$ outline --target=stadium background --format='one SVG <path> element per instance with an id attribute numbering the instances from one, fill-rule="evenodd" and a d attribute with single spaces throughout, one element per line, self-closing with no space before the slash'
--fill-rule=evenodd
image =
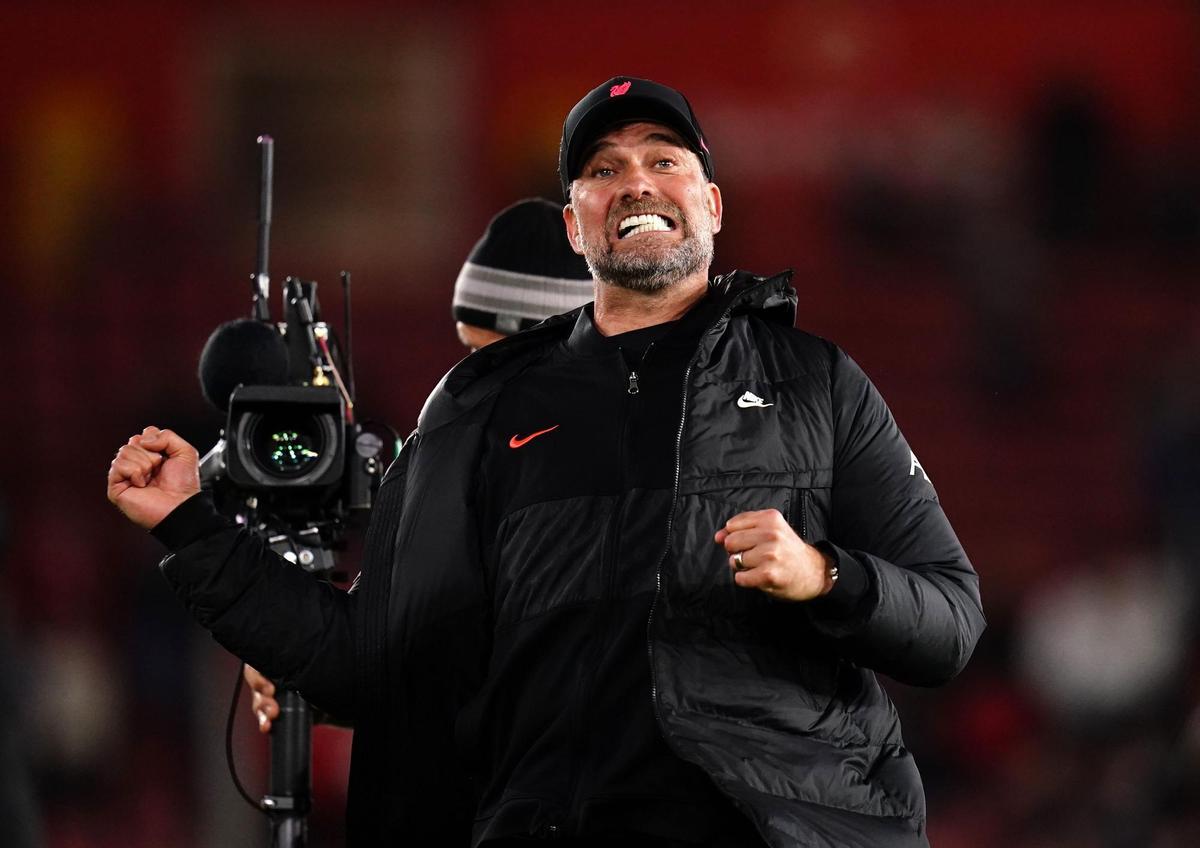
<path id="1" fill-rule="evenodd" d="M 557 196 L 556 148 L 562 117 L 581 93 L 618 72 L 659 79 L 687 92 L 707 131 L 728 210 L 715 269 L 796 270 L 801 326 L 840 342 L 876 380 L 921 459 L 980 574 L 990 626 L 966 672 L 946 689 L 925 692 L 890 684 L 926 782 L 934 846 L 1179 846 L 1200 844 L 1200 658 L 1193 628 L 1200 543 L 1200 310 L 1200 7 L 1190 2 L 637 3 L 113 2 L 8 4 L 1 10 L 0 263 L 4 305 L 3 618 L 3 763 L 14 846 L 25 809 L 45 846 L 263 846 L 265 827 L 236 797 L 222 766 L 222 723 L 236 665 L 184 616 L 153 567 L 161 552 L 103 501 L 102 480 L 114 449 L 148 422 L 173 427 L 206 448 L 221 422 L 201 401 L 193 370 L 202 344 L 216 323 L 246 314 L 254 257 L 257 133 L 277 138 L 273 274 L 318 279 L 328 319 L 340 321 L 337 271 L 353 271 L 359 407 L 407 432 L 430 386 L 461 355 L 448 317 L 456 269 L 493 211 L 522 195 Z M 337 845 L 348 736 L 319 729 L 313 845 Z M 235 742 L 246 781 L 261 787 L 265 748 L 243 708 Z"/>

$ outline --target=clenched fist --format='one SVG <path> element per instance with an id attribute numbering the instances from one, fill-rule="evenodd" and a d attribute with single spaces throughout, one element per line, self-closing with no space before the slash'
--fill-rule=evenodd
<path id="1" fill-rule="evenodd" d="M 107 498 L 132 522 L 145 529 L 152 529 L 175 508 L 200 490 L 198 453 L 191 445 L 172 431 L 150 426 L 139 435 L 134 435 L 118 452 L 110 467 L 107 480 Z"/>
<path id="2" fill-rule="evenodd" d="M 716 543 L 723 546 L 730 555 L 729 562 L 737 586 L 757 589 L 782 600 L 801 601 L 813 599 L 829 592 L 834 584 L 830 564 L 822 552 L 799 537 L 777 509 L 740 513 L 730 518 L 714 537 Z"/>

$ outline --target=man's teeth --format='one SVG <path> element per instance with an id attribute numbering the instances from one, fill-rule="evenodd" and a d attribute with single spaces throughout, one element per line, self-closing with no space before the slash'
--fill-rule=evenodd
<path id="1" fill-rule="evenodd" d="M 636 234 L 655 231 L 670 231 L 672 228 L 668 220 L 661 216 L 654 214 L 642 214 L 625 217 L 620 223 L 618 229 L 619 238 L 623 239 Z"/>

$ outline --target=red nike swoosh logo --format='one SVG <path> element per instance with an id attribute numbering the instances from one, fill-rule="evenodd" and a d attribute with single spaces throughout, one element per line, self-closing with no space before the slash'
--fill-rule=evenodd
<path id="1" fill-rule="evenodd" d="M 521 437 L 514 435 L 510 438 L 509 447 L 515 449 L 523 446 L 533 439 L 557 429 L 560 425 L 555 425 L 549 428 L 535 432 L 525 437 Z"/>

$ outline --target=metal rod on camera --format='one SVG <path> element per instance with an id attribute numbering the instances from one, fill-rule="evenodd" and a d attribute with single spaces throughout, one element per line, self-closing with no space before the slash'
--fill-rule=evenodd
<path id="1" fill-rule="evenodd" d="M 257 142 L 260 149 L 260 189 L 259 200 L 257 254 L 256 269 L 252 279 L 252 288 L 253 318 L 262 321 L 270 321 L 269 300 L 269 278 L 268 267 L 270 230 L 272 215 L 273 155 L 274 143 L 272 137 L 264 134 L 258 137 Z"/>
<path id="2" fill-rule="evenodd" d="M 270 793 L 262 799 L 261 805 L 271 818 L 272 848 L 306 848 L 308 834 L 306 818 L 311 806 L 311 744 L 312 714 L 309 706 L 295 690 L 283 689 L 277 695 L 280 711 L 271 728 L 271 752 Z"/>
<path id="3" fill-rule="evenodd" d="M 313 385 L 330 385 L 322 366 L 322 360 L 320 346 L 315 334 L 317 324 L 312 302 L 305 295 L 304 283 L 297 278 L 289 276 L 285 279 L 283 290 L 287 307 L 286 311 L 290 338 L 303 338 L 305 354 L 312 369 L 311 381 Z M 309 284 L 311 289 L 315 298 L 315 284 Z"/>
<path id="4" fill-rule="evenodd" d="M 353 350 L 351 288 L 351 273 L 343 270 L 340 275 L 343 288 L 345 355 L 344 360 L 347 372 L 348 392 L 351 402 L 357 400 L 353 366 Z"/>

